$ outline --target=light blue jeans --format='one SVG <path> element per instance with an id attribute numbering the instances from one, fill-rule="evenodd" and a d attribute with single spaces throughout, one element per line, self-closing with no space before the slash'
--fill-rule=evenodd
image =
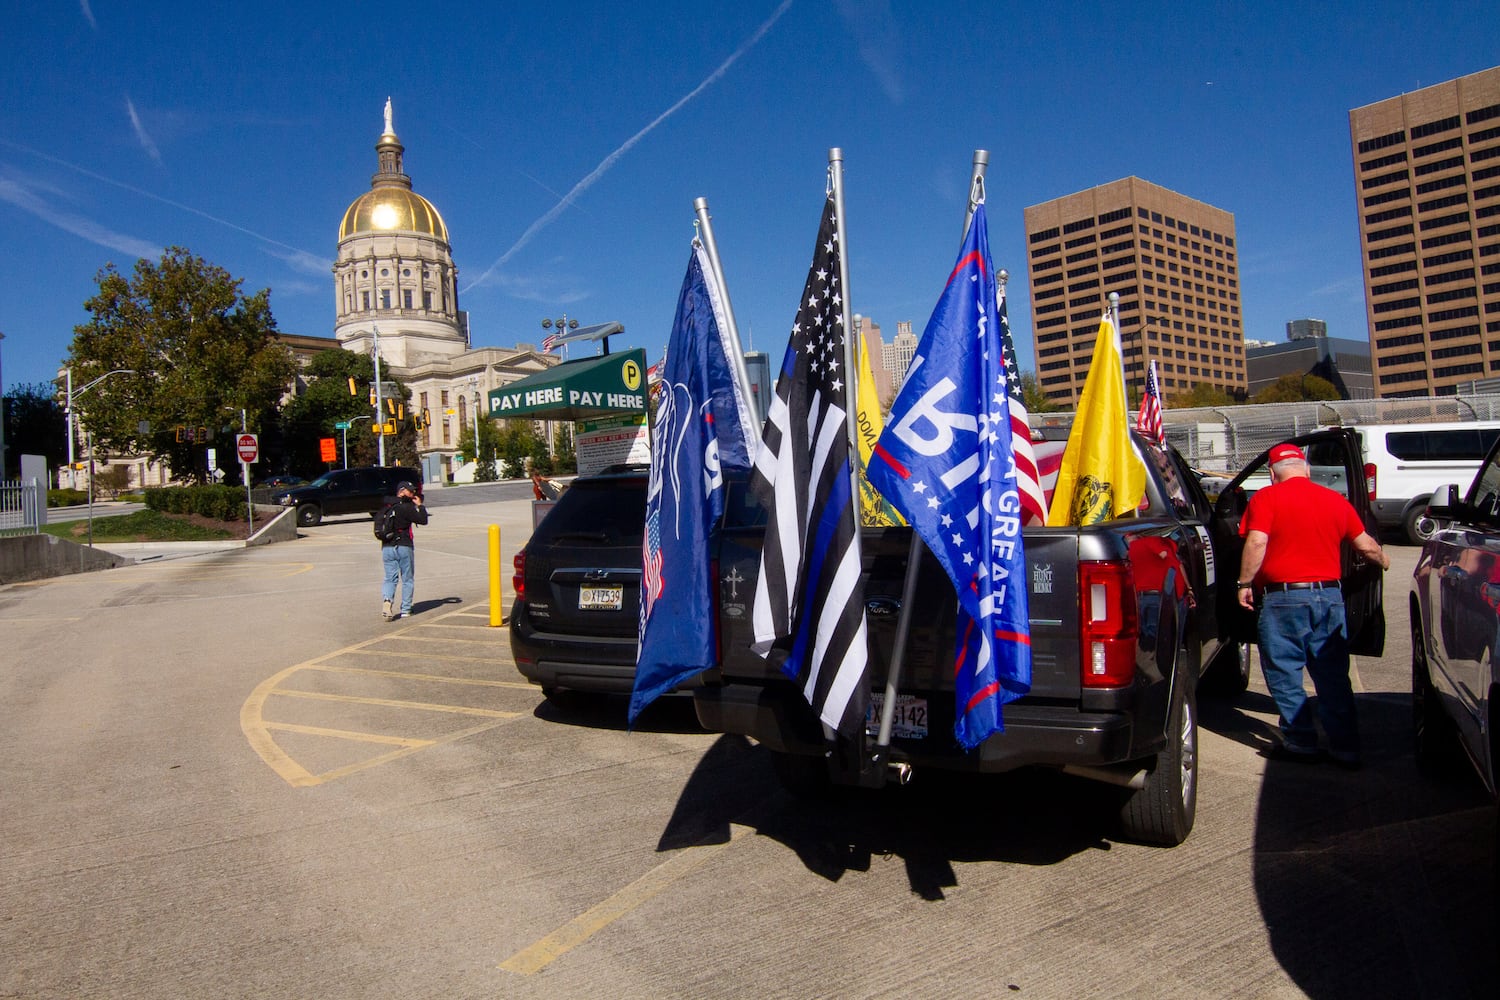
<path id="1" fill-rule="evenodd" d="M 1311 675 L 1317 694 L 1317 713 L 1333 755 L 1345 759 L 1358 759 L 1359 741 L 1355 704 L 1349 674 L 1350 665 L 1345 610 L 1341 593 L 1337 589 L 1284 591 L 1264 594 L 1257 624 L 1262 668 L 1269 691 L 1278 708 L 1282 738 L 1291 750 L 1317 750 L 1318 737 L 1303 685 L 1303 668 Z"/>
<path id="2" fill-rule="evenodd" d="M 398 582 L 403 584 L 399 613 L 410 614 L 414 593 L 414 551 L 413 546 L 388 544 L 382 547 L 382 556 L 384 572 L 382 591 L 382 601 L 394 601 Z"/>

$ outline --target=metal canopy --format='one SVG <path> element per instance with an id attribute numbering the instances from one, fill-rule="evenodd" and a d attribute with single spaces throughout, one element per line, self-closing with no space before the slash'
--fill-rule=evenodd
<path id="1" fill-rule="evenodd" d="M 645 350 L 638 348 L 620 354 L 600 356 L 562 363 L 488 392 L 488 415 L 492 418 L 526 417 L 577 420 L 623 413 L 645 414 L 647 396 Z"/>

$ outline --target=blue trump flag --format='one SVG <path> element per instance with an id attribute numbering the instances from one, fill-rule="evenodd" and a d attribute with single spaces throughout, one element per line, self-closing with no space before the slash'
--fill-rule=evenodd
<path id="1" fill-rule="evenodd" d="M 955 266 L 920 341 L 906 379 L 895 401 L 868 471 L 869 479 L 904 515 L 943 566 L 955 586 L 959 606 L 954 670 L 956 701 L 955 738 L 970 749 L 1003 727 L 1000 706 L 1030 690 L 1031 666 L 1027 581 L 1022 532 L 1023 514 L 1014 458 L 1008 393 L 994 271 L 989 255 L 985 207 L 978 205 Z"/>
<path id="2" fill-rule="evenodd" d="M 652 441 L 652 456 L 645 514 L 637 670 L 627 718 L 631 724 L 655 698 L 717 663 L 717 626 L 713 612 L 709 535 L 723 511 L 726 470 L 748 470 L 754 448 L 752 412 L 747 394 L 735 375 L 723 297 L 703 247 L 695 240 L 668 345 Z"/>

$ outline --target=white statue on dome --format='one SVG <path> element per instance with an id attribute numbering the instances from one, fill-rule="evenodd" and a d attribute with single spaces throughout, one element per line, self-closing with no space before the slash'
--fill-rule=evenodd
<path id="1" fill-rule="evenodd" d="M 385 133 L 389 134 L 393 134 L 393 120 L 392 103 L 390 97 L 388 97 L 384 107 L 384 113 Z"/>

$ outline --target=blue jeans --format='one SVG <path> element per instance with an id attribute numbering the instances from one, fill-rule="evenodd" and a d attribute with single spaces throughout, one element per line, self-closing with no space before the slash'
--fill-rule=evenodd
<path id="1" fill-rule="evenodd" d="M 1349 674 L 1350 665 L 1345 611 L 1341 593 L 1336 589 L 1275 592 L 1264 594 L 1257 624 L 1262 668 L 1269 691 L 1279 710 L 1281 731 L 1285 744 L 1292 750 L 1317 750 L 1318 738 L 1303 686 L 1302 670 L 1306 667 L 1316 687 L 1318 713 L 1333 756 L 1356 760 L 1360 750 L 1355 706 Z"/>
<path id="2" fill-rule="evenodd" d="M 401 601 L 399 611 L 403 614 L 410 614 L 414 592 L 414 550 L 412 546 L 388 544 L 382 547 L 383 572 L 382 601 L 393 601 L 395 597 L 398 581 L 403 583 Z"/>

